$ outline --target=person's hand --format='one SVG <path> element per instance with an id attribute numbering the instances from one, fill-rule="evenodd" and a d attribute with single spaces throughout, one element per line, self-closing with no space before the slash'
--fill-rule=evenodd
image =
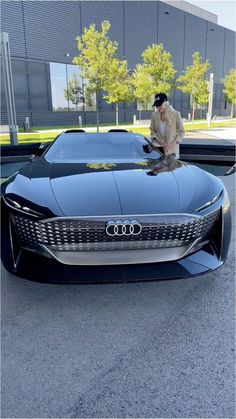
<path id="1" fill-rule="evenodd" d="M 163 147 L 165 147 L 166 142 L 163 138 L 159 138 L 158 140 L 159 144 Z"/>
<path id="2" fill-rule="evenodd" d="M 163 144 L 164 152 L 167 153 L 169 149 L 168 143 L 165 141 L 163 141 Z"/>
<path id="3" fill-rule="evenodd" d="M 148 144 L 147 144 L 143 146 L 143 151 L 146 153 L 151 153 L 152 149 L 152 147 Z"/>

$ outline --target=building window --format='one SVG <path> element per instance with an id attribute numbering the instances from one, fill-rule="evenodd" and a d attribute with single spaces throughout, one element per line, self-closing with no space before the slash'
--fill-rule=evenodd
<path id="1" fill-rule="evenodd" d="M 82 77 L 81 72 L 76 65 L 63 64 L 59 63 L 49 63 L 50 65 L 51 92 L 52 98 L 52 103 L 53 111 L 92 111 L 96 110 L 96 102 L 95 96 L 94 94 L 90 98 L 86 89 L 87 85 L 87 81 Z M 77 93 L 72 92 L 71 99 L 68 99 L 65 92 L 71 84 L 69 82 L 73 79 L 77 81 L 79 86 L 81 87 L 81 91 Z"/>
<path id="2" fill-rule="evenodd" d="M 69 107 L 68 101 L 66 100 L 64 95 L 64 91 L 67 87 L 66 66 L 66 64 L 52 63 L 50 63 L 50 73 L 51 85 L 52 103 L 53 111 L 68 111 Z"/>
<path id="3" fill-rule="evenodd" d="M 68 101 L 69 109 L 71 111 L 83 111 L 84 109 L 84 104 L 83 97 L 84 99 L 83 88 L 83 79 L 81 75 L 81 73 L 77 66 L 73 65 L 67 65 L 67 84 L 68 88 L 70 85 L 69 81 L 75 80 L 81 90 L 77 91 L 71 92 L 71 100 Z"/>

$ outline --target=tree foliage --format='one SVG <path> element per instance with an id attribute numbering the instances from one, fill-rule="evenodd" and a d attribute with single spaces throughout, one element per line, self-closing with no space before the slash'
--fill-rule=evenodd
<path id="1" fill-rule="evenodd" d="M 171 53 L 164 50 L 163 44 L 152 44 L 142 53 L 144 70 L 142 73 L 143 76 L 147 75 L 147 81 L 148 85 L 150 84 L 151 89 L 150 94 L 153 95 L 158 92 L 162 92 L 168 95 L 173 87 L 173 80 L 175 76 L 176 72 L 172 59 Z"/>
<path id="2" fill-rule="evenodd" d="M 95 102 L 94 92 L 93 89 L 90 89 L 90 85 L 88 84 L 87 83 L 84 87 L 84 97 L 85 103 L 88 108 L 92 108 L 94 106 Z"/>
<path id="3" fill-rule="evenodd" d="M 112 63 L 110 69 L 110 73 L 111 77 L 107 81 L 105 88 L 105 93 L 104 97 L 108 103 L 116 103 L 129 102 L 133 100 L 132 81 L 127 66 L 127 60 L 121 60 L 115 59 Z"/>
<path id="4" fill-rule="evenodd" d="M 133 92 L 132 79 L 129 73 L 127 66 L 127 61 L 125 60 L 114 59 L 111 63 L 109 71 L 110 76 L 107 80 L 105 87 L 105 92 L 104 97 L 108 103 L 116 103 L 116 121 L 117 127 L 119 122 L 118 115 L 118 107 L 119 103 L 127 102 L 131 102 L 133 99 Z"/>
<path id="5" fill-rule="evenodd" d="M 147 105 L 151 99 L 152 93 L 153 93 L 152 82 L 151 78 L 149 75 L 145 66 L 141 64 L 137 64 L 133 74 L 134 95 L 137 101 L 141 106 L 140 107 L 140 114 L 139 118 L 141 121 L 141 113 L 142 107 L 148 106 Z"/>
<path id="6" fill-rule="evenodd" d="M 82 72 L 83 77 L 88 81 L 89 87 L 89 91 L 96 94 L 97 124 L 97 129 L 99 129 L 98 96 L 99 92 L 103 89 L 110 78 L 110 69 L 118 47 L 116 41 L 111 41 L 107 35 L 111 25 L 109 21 L 103 21 L 101 27 L 101 31 L 97 31 L 95 24 L 91 24 L 89 28 L 84 28 L 83 34 L 77 38 L 78 43 L 79 55 L 72 60 L 74 64 L 78 65 Z"/>
<path id="7" fill-rule="evenodd" d="M 85 101 L 84 100 L 83 93 L 83 89 L 80 84 L 79 80 L 76 74 L 73 74 L 71 79 L 69 80 L 68 84 L 68 88 L 64 89 L 64 95 L 66 99 L 66 100 L 70 101 L 75 105 L 77 110 L 78 103 Z"/>
<path id="8" fill-rule="evenodd" d="M 209 90 L 208 89 L 208 83 L 206 79 L 206 74 L 211 66 L 207 59 L 207 61 L 202 63 L 202 58 L 199 52 L 195 52 L 192 56 L 192 65 L 186 67 L 184 74 L 177 79 L 177 88 L 183 92 L 191 95 L 192 99 L 192 120 L 194 120 L 194 112 L 197 104 L 202 105 L 206 104 L 208 101 Z"/>
<path id="9" fill-rule="evenodd" d="M 228 101 L 232 104 L 231 113 L 231 117 L 233 117 L 233 114 L 234 104 L 236 104 L 236 69 L 231 69 L 228 74 L 222 81 L 224 85 L 224 90 L 223 90 Z"/>

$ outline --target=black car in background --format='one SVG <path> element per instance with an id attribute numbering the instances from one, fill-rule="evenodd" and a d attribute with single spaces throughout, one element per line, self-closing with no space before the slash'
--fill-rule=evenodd
<path id="1" fill-rule="evenodd" d="M 164 158 L 156 149 L 147 154 L 148 140 L 142 135 L 124 132 L 113 132 L 92 134 L 68 130 L 59 135 L 40 157 L 35 156 L 31 162 L 5 181 L 2 185 L 1 210 L 2 214 L 2 261 L 6 270 L 21 277 L 39 281 L 68 283 L 119 282 L 182 278 L 207 273 L 223 265 L 226 259 L 230 240 L 231 226 L 229 197 L 221 180 L 193 165 L 187 164 L 175 159 L 171 156 Z"/>

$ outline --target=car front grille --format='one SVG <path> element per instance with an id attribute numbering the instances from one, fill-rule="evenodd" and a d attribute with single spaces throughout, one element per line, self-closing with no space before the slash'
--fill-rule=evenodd
<path id="1" fill-rule="evenodd" d="M 153 249 L 189 246 L 197 239 L 206 240 L 209 238 L 220 213 L 220 209 L 204 216 L 193 216 L 186 214 L 158 215 L 146 216 L 135 216 L 143 228 L 139 235 L 119 236 L 109 236 L 106 232 L 106 224 L 112 217 L 112 220 L 118 220 L 133 219 L 129 216 L 77 218 L 57 218 L 38 221 L 19 215 L 12 216 L 18 238 L 22 246 L 28 248 L 34 248 L 38 245 L 45 245 L 46 247 L 56 251 L 73 251 L 78 252 L 122 250 L 149 249 Z"/>

